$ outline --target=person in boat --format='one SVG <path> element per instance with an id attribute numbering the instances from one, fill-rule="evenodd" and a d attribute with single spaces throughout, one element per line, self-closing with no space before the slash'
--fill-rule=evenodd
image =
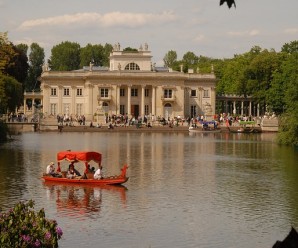
<path id="1" fill-rule="evenodd" d="M 55 171 L 54 162 L 52 162 L 47 166 L 46 173 L 46 174 L 54 176 L 56 175 Z"/>
<path id="2" fill-rule="evenodd" d="M 95 174 L 95 168 L 90 166 L 90 164 L 88 164 L 87 167 L 87 173 L 84 173 L 83 177 L 82 175 L 82 179 L 87 179 L 91 177 L 91 174 L 93 179 L 93 176 L 94 172 Z"/>
<path id="3" fill-rule="evenodd" d="M 81 174 L 74 168 L 74 164 L 72 162 L 69 166 L 69 168 L 67 174 L 67 178 L 71 178 L 70 179 L 81 176 Z"/>
<path id="4" fill-rule="evenodd" d="M 99 167 L 95 172 L 94 175 L 94 179 L 102 179 L 103 178 L 102 171 L 102 167 L 100 164 Z"/>

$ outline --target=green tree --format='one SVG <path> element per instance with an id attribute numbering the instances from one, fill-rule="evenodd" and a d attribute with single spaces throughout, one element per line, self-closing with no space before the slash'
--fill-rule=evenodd
<path id="1" fill-rule="evenodd" d="M 289 43 L 286 43 L 282 46 L 281 51 L 282 52 L 290 54 L 292 54 L 296 52 L 297 54 L 298 50 L 298 40 L 294 41 L 293 41 Z"/>
<path id="2" fill-rule="evenodd" d="M 16 52 L 14 48 L 13 49 L 13 44 L 9 41 L 7 36 L 7 32 L 0 32 L 0 73 L 4 71 L 5 69 L 11 65 L 13 65 L 13 58 L 16 54 Z"/>
<path id="3" fill-rule="evenodd" d="M 29 61 L 30 65 L 28 73 L 28 77 L 26 81 L 25 91 L 31 91 L 33 90 L 38 91 L 40 90 L 40 83 L 37 78 L 41 75 L 42 71 L 42 67 L 45 61 L 45 53 L 43 48 L 38 45 L 40 44 L 34 43 L 30 44 L 30 48 Z"/>
<path id="4" fill-rule="evenodd" d="M 123 52 L 137 52 L 139 51 L 135 48 L 127 47 L 123 49 Z"/>
<path id="5" fill-rule="evenodd" d="M 28 58 L 26 54 L 23 49 L 21 49 L 17 46 L 12 45 L 12 47 L 14 50 L 14 55 L 15 56 L 11 57 L 10 62 L 6 67 L 4 70 L 4 73 L 13 77 L 24 86 L 27 77 L 29 65 L 28 64 Z"/>
<path id="6" fill-rule="evenodd" d="M 298 62 L 298 52 L 293 52 L 295 53 L 289 55 L 282 65 L 281 76 L 282 81 L 284 85 L 285 112 L 281 117 L 281 120 L 278 137 L 278 142 L 282 144 L 290 145 L 294 145 L 298 146 L 298 86 L 298 70 L 297 66 Z"/>
<path id="7" fill-rule="evenodd" d="M 14 112 L 16 108 L 17 107 L 21 106 L 23 102 L 22 103 L 23 95 L 22 84 L 18 82 L 15 78 L 6 75 L 0 74 L 0 113 Z"/>
<path id="8" fill-rule="evenodd" d="M 173 68 L 174 63 L 177 62 L 177 52 L 172 50 L 171 50 L 167 52 L 163 59 L 164 63 L 164 66 L 169 68 Z"/>
<path id="9" fill-rule="evenodd" d="M 104 46 L 104 54 L 102 64 L 102 66 L 109 66 L 109 58 L 110 54 L 113 50 L 113 46 L 111 44 L 107 43 Z"/>
<path id="10" fill-rule="evenodd" d="M 81 48 L 80 55 L 80 65 L 81 69 L 83 66 L 88 66 L 91 61 L 95 66 L 102 66 L 105 54 L 104 56 L 104 47 L 101 45 L 94 45 L 88 44 L 83 48 Z"/>
<path id="11" fill-rule="evenodd" d="M 21 44 L 16 45 L 17 48 L 23 51 L 26 56 L 28 52 L 28 48 L 29 48 L 27 44 L 19 43 Z"/>
<path id="12" fill-rule="evenodd" d="M 79 69 L 80 65 L 80 46 L 78 43 L 66 41 L 54 46 L 51 50 L 51 56 L 49 60 L 49 65 L 52 70 L 61 71 L 68 71 L 75 70 Z"/>
<path id="13" fill-rule="evenodd" d="M 183 56 L 182 62 L 183 64 L 183 71 L 186 72 L 187 72 L 189 68 L 192 69 L 196 69 L 198 62 L 199 58 L 194 53 L 189 51 L 190 52 L 185 53 Z"/>

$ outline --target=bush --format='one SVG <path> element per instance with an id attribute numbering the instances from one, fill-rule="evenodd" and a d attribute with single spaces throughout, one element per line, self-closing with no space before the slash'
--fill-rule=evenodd
<path id="1" fill-rule="evenodd" d="M 42 209 L 38 212 L 34 212 L 34 202 L 31 200 L 26 203 L 24 202 L 20 202 L 14 206 L 14 208 L 5 213 L 0 212 L 0 247 L 4 248 L 13 247 L 21 247 L 25 248 L 34 247 L 40 247 L 44 248 L 51 247 L 58 247 L 58 240 L 62 237 L 63 233 L 60 227 L 58 227 L 57 222 L 53 220 L 46 219 L 44 209 Z"/>

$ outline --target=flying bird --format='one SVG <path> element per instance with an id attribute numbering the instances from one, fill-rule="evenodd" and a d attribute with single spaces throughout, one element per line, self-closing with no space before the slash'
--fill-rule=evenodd
<path id="1" fill-rule="evenodd" d="M 236 5 L 234 0 L 220 0 L 220 7 L 222 5 L 226 2 L 229 8 L 231 8 L 233 4 L 234 4 L 234 5 L 236 9 Z"/>

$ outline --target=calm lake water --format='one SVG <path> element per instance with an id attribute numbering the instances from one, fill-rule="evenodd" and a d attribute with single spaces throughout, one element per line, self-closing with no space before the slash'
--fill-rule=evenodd
<path id="1" fill-rule="evenodd" d="M 288 147 L 281 147 L 274 143 L 275 134 L 215 134 L 161 133 L 107 133 L 24 133 L 5 145 L 0 146 L 0 207 L 7 210 L 20 200 L 34 199 L 36 211 L 44 207 L 48 218 L 56 220 L 65 233 L 59 243 L 61 248 L 76 247 L 147 248 L 199 247 L 204 248 L 258 248 L 272 247 L 276 240 L 283 240 L 293 226 L 298 228 L 298 152 Z M 100 151 L 103 155 L 103 163 L 105 175 L 118 175 L 123 164 L 127 163 L 129 167 L 128 174 L 130 178 L 124 187 L 89 187 L 45 184 L 40 178 L 48 163 L 55 160 L 57 151 L 68 149 Z"/>

